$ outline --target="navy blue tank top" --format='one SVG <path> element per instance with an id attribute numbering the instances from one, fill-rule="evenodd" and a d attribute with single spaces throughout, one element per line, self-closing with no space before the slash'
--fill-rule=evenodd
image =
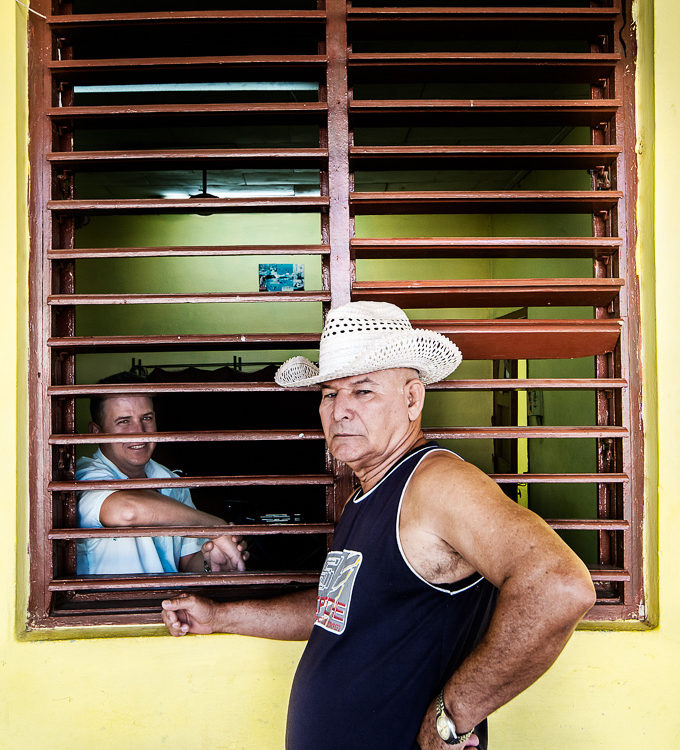
<path id="1" fill-rule="evenodd" d="M 286 750 L 317 750 L 326 746 L 338 750 L 418 750 L 417 737 L 428 704 L 486 631 L 495 603 L 496 589 L 478 573 L 451 585 L 430 585 L 411 568 L 401 550 L 398 529 L 401 501 L 411 476 L 426 455 L 441 448 L 434 442 L 411 451 L 396 463 L 375 487 L 363 495 L 360 490 L 348 501 L 340 519 L 320 578 L 315 626 L 297 670 L 291 691 L 286 736 Z M 485 723 L 478 728 L 482 749 L 487 748 Z"/>

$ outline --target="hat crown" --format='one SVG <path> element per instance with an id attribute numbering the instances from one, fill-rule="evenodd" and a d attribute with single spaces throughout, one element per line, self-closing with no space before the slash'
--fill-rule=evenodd
<path id="1" fill-rule="evenodd" d="M 338 333 L 352 333 L 356 331 L 369 330 L 399 331 L 412 329 L 411 323 L 402 309 L 390 303 L 366 301 L 367 302 L 351 302 L 330 311 L 327 318 L 322 334 L 322 339 Z"/>
<path id="2" fill-rule="evenodd" d="M 329 372 L 352 361 L 364 351 L 367 346 L 392 334 L 412 330 L 411 324 L 404 312 L 396 306 L 389 303 L 367 301 L 350 303 L 334 309 L 329 313 L 321 335 L 319 358 L 319 366 L 321 371 Z"/>

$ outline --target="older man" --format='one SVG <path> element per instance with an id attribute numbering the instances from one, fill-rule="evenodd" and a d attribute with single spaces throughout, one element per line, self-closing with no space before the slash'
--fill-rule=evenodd
<path id="1" fill-rule="evenodd" d="M 509 500 L 487 476 L 451 452 L 425 440 L 420 425 L 426 385 L 446 377 L 462 360 L 456 345 L 434 331 L 413 329 L 403 312 L 391 304 L 351 303 L 330 312 L 322 336 L 319 368 L 300 356 L 283 364 L 276 381 L 287 387 L 321 384 L 320 416 L 330 452 L 353 469 L 361 487 L 346 502 L 321 576 L 318 593 L 302 592 L 268 601 L 220 604 L 187 595 L 163 603 L 163 618 L 171 634 L 223 632 L 309 640 L 295 676 L 288 710 L 287 750 L 312 750 L 324 744 L 343 750 L 487 747 L 485 718 L 538 678 L 553 663 L 595 597 L 586 567 L 540 518 Z"/>
<path id="2" fill-rule="evenodd" d="M 246 553 L 239 536 L 221 535 L 211 540 L 174 536 L 97 538 L 85 540 L 78 543 L 78 574 L 163 573 L 244 570 Z M 159 491 L 152 489 L 110 490 L 87 489 L 79 493 L 78 504 L 79 526 L 89 528 L 149 526 L 223 526 L 226 521 L 195 508 L 187 488 L 166 488 Z M 151 459 L 156 443 L 132 440 L 128 442 L 101 443 L 93 457 L 78 459 L 76 477 L 80 481 L 105 481 L 142 478 L 161 479 L 176 477 L 174 473 Z M 152 398 L 144 395 L 123 394 L 92 398 L 90 432 L 94 434 L 141 434 L 156 432 L 156 421 Z M 101 382 L 128 383 L 134 379 L 131 373 L 123 373 Z"/>

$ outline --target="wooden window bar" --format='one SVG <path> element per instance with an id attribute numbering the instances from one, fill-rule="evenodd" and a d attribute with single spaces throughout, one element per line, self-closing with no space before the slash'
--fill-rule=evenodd
<path id="1" fill-rule="evenodd" d="M 388 241 L 380 239 L 352 238 L 351 248 L 354 259 L 365 258 L 376 259 L 386 257 L 411 258 L 431 257 L 436 258 L 476 258 L 480 257 L 545 258 L 559 257 L 576 258 L 597 258 L 610 257 L 617 252 L 621 244 L 620 238 L 614 237 L 589 238 L 555 237 L 520 238 L 510 237 L 500 238 L 472 237 L 440 237 L 436 238 L 393 238 Z"/>
<path id="2" fill-rule="evenodd" d="M 254 255 L 329 255 L 330 251 L 329 245 L 276 245 L 202 246 L 174 246 L 152 247 L 118 248 L 55 248 L 48 251 L 47 255 L 50 260 L 71 260 L 91 258 L 123 258 L 146 257 L 221 256 Z"/>
<path id="3" fill-rule="evenodd" d="M 246 149 L 196 149 L 113 151 L 88 151 L 49 153 L 46 156 L 47 160 L 64 168 L 97 171 L 108 167 L 116 169 L 131 168 L 178 169 L 183 164 L 190 164 L 192 168 L 213 168 L 221 166 L 249 166 L 264 163 L 268 166 L 317 166 L 324 163 L 328 157 L 328 150 L 320 148 L 292 148 L 266 149 L 250 148 Z"/>
<path id="4" fill-rule="evenodd" d="M 634 263 L 633 43 L 619 0 L 591 7 L 364 7 L 328 0 L 316 9 L 158 11 L 118 13 L 108 2 L 96 13 L 72 13 L 71 3 L 36 0 L 34 7 L 48 18 L 31 17 L 31 316 L 31 429 L 36 441 L 31 470 L 31 623 L 35 628 L 78 623 L 158 622 L 158 599 L 180 589 L 224 597 L 278 585 L 313 585 L 317 570 L 273 571 L 250 570 L 243 574 L 85 577 L 75 574 L 75 540 L 93 537 L 168 535 L 205 536 L 216 528 L 78 529 L 75 492 L 84 488 L 318 488 L 324 493 L 324 522 L 242 523 L 239 531 L 257 538 L 329 537 L 352 482 L 348 472 L 326 455 L 324 471 L 190 476 L 165 479 L 75 483 L 75 447 L 93 445 L 93 436 L 76 431 L 76 401 L 93 395 L 136 392 L 160 395 L 280 394 L 274 383 L 250 381 L 104 385 L 76 382 L 76 363 L 88 354 L 299 351 L 318 347 L 321 316 L 313 333 L 289 331 L 282 315 L 277 332 L 79 334 L 77 315 L 98 306 L 315 302 L 322 313 L 349 300 L 385 300 L 416 310 L 540 307 L 593 308 L 593 318 L 438 318 L 417 321 L 454 339 L 468 361 L 594 359 L 594 377 L 466 377 L 434 384 L 428 389 L 439 394 L 542 392 L 591 394 L 595 404 L 594 424 L 426 426 L 429 439 L 502 440 L 563 439 L 593 441 L 596 464 L 581 471 L 495 471 L 491 475 L 500 485 L 594 485 L 597 493 L 597 518 L 561 518 L 558 503 L 548 521 L 557 531 L 597 534 L 599 563 L 589 565 L 600 597 L 589 619 L 643 617 L 641 537 L 641 427 L 635 410 L 639 393 L 637 286 Z M 321 289 L 292 293 L 171 291 L 128 294 L 81 292 L 75 284 L 79 261 L 146 258 L 243 257 L 306 256 L 321 264 Z M 199 210 L 229 214 L 306 212 L 319 216 L 319 238 L 314 244 L 218 244 L 79 247 L 77 229 L 89 217 L 192 214 Z M 320 195 L 208 198 L 88 198 L 78 196 L 76 176 L 111 172 L 251 169 L 318 169 Z M 355 237 L 358 220 L 388 214 L 500 215 L 585 214 L 592 219 L 592 236 Z M 161 102 L 138 96 L 132 101 L 81 102 L 78 86 L 151 83 L 267 80 L 317 82 L 316 101 L 241 100 Z M 395 259 L 457 261 L 469 259 L 591 259 L 591 277 L 375 280 L 361 278 L 362 263 Z M 590 189 L 552 189 L 362 190 L 354 176 L 383 170 L 411 176 L 416 170 L 590 172 Z M 215 127 L 318 127 L 318 143 L 305 146 L 189 144 L 185 146 L 129 147 L 79 147 L 80 133 Z M 589 129 L 589 142 L 463 143 L 416 142 L 364 143 L 356 135 L 387 128 L 422 128 Z M 320 429 L 229 429 L 167 431 L 135 436 L 135 440 L 160 443 L 247 442 L 321 443 Z M 500 51 L 436 48 L 440 40 L 499 39 L 513 37 L 558 41 L 567 36 L 585 41 L 588 51 Z M 230 30 L 233 25 L 251 50 L 209 55 L 199 47 L 176 54 L 171 41 L 193 28 Z M 428 84 L 547 84 L 545 98 L 483 96 L 430 95 Z M 162 53 L 145 54 L 121 44 L 118 57 L 91 57 L 96 44 L 158 29 L 169 39 Z M 424 83 L 421 95 L 375 99 L 375 87 L 391 81 Z M 295 31 L 288 51 L 270 55 L 267 49 L 282 22 Z M 382 51 L 383 40 L 433 39 L 435 47 Z M 562 84 L 585 86 L 591 95 L 556 94 Z M 99 434 L 97 443 L 121 442 L 121 436 Z"/>
<path id="5" fill-rule="evenodd" d="M 116 13 L 65 14 L 49 15 L 47 21 L 51 28 L 57 30 L 76 28 L 110 27 L 119 26 L 127 28 L 137 25 L 148 26 L 162 24 L 172 25 L 209 22 L 211 24 L 255 23 L 259 24 L 268 22 L 279 23 L 288 23 L 297 22 L 325 24 L 326 14 L 323 10 L 281 10 L 259 9 L 254 11 L 244 10 L 215 10 L 169 11 Z"/>
<path id="6" fill-rule="evenodd" d="M 616 145 L 590 146 L 549 145 L 529 146 L 504 145 L 488 146 L 457 146 L 350 146 L 350 158 L 355 169 L 370 168 L 384 169 L 409 167 L 416 168 L 428 168 L 435 162 L 450 168 L 463 167 L 499 169 L 591 169 L 612 164 L 621 152 L 621 147 Z"/>
<path id="7" fill-rule="evenodd" d="M 481 320 L 473 322 L 468 320 L 418 320 L 419 325 L 437 330 L 455 340 L 466 359 L 488 359 L 493 357 L 515 359 L 523 358 L 531 359 L 578 358 L 613 352 L 619 343 L 623 322 L 620 318 L 591 320 Z M 179 335 L 133 336 L 82 336 L 48 337 L 47 347 L 55 351 L 73 352 L 158 351 L 183 351 L 251 349 L 314 349 L 319 340 L 319 334 L 261 335 L 252 334 L 234 335 L 183 334 Z"/>
<path id="8" fill-rule="evenodd" d="M 326 102 L 270 102 L 236 103 L 228 103 L 162 104 L 138 104 L 71 106 L 48 107 L 44 113 L 54 122 L 73 121 L 98 121 L 115 120 L 115 124 L 123 126 L 130 124 L 129 120 L 161 121 L 185 119 L 200 123 L 202 118 L 212 119 L 228 117 L 237 118 L 242 124 L 274 117 L 280 120 L 287 118 L 297 123 L 312 116 L 316 119 L 326 118 L 328 109 Z"/>
<path id="9" fill-rule="evenodd" d="M 408 123 L 415 125 L 428 124 L 450 124 L 454 118 L 456 123 L 476 124 L 487 123 L 492 120 L 499 125 L 569 125 L 596 126 L 611 121 L 624 102 L 618 99 L 582 100 L 578 99 L 538 100 L 526 99 L 504 100 L 457 100 L 435 99 L 425 100 L 367 99 L 350 101 L 349 106 L 357 124 L 365 124 L 379 120 L 390 125 Z"/>
<path id="10" fill-rule="evenodd" d="M 200 210 L 208 210 L 212 212 L 227 211 L 260 211 L 268 209 L 283 211 L 317 211 L 328 206 L 328 198 L 324 196 L 293 196 L 289 197 L 241 198 L 157 199 L 112 199 L 90 200 L 51 200 L 47 202 L 47 209 L 56 212 L 85 213 L 113 212 L 120 213 L 140 212 L 145 213 L 195 213 Z"/>

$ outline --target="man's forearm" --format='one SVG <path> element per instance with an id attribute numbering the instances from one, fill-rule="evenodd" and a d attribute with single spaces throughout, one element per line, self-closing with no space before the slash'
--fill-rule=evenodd
<path id="1" fill-rule="evenodd" d="M 305 640 L 310 636 L 314 623 L 317 595 L 315 590 L 304 590 L 272 599 L 219 603 L 200 597 L 185 594 L 162 602 L 162 618 L 172 636 L 182 636 L 190 633 L 205 634 L 218 632 L 253 636 L 281 640 Z"/>
<path id="2" fill-rule="evenodd" d="M 509 580 L 501 587 L 495 611 L 485 636 L 446 684 L 444 690 L 445 703 L 461 733 L 469 730 L 492 712 L 509 701 L 535 681 L 550 667 L 564 647 L 577 624 L 593 603 L 592 584 L 581 576 L 573 580 L 557 575 L 547 580 L 536 581 L 537 589 L 532 582 Z"/>
<path id="3" fill-rule="evenodd" d="M 117 491 L 107 497 L 101 507 L 99 517 L 103 526 L 207 526 L 224 525 L 224 521 L 218 517 L 193 508 L 153 490 L 132 490 L 128 491 Z"/>
<path id="4" fill-rule="evenodd" d="M 298 591 L 275 599 L 253 600 L 216 605 L 221 609 L 215 622 L 219 623 L 219 632 L 238 634 L 281 640 L 305 640 L 309 638 L 313 627 L 316 612 L 317 590 Z"/>

